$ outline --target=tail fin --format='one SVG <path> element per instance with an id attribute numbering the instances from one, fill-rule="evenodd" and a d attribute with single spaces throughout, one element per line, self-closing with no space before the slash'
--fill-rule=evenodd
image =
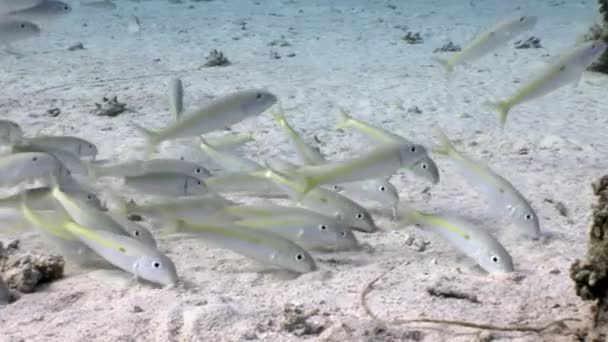
<path id="1" fill-rule="evenodd" d="M 485 104 L 490 107 L 497 111 L 499 122 L 499 123 L 501 130 L 503 130 L 507 119 L 508 114 L 511 108 L 510 104 L 508 102 L 504 101 L 498 101 L 496 102 L 486 102 Z"/>
<path id="2" fill-rule="evenodd" d="M 450 63 L 448 59 L 447 59 L 434 56 L 433 55 L 432 60 L 436 62 L 442 66 L 446 72 L 446 73 L 451 74 L 454 70 L 454 66 Z"/>
<path id="3" fill-rule="evenodd" d="M 446 134 L 439 128 L 435 128 L 435 131 L 438 136 L 440 140 L 440 147 L 434 149 L 434 152 L 444 155 L 449 155 L 455 151 L 455 147 L 454 146 Z"/>
<path id="4" fill-rule="evenodd" d="M 341 129 L 350 126 L 351 122 L 350 122 L 352 118 L 343 107 L 338 107 L 338 119 L 340 120 L 335 126 L 336 129 Z"/>
<path id="5" fill-rule="evenodd" d="M 133 127 L 144 137 L 145 141 L 145 149 L 144 156 L 147 160 L 155 150 L 157 145 L 159 144 L 158 137 L 156 133 L 136 123 L 132 122 Z"/>
<path id="6" fill-rule="evenodd" d="M 272 114 L 274 118 L 278 125 L 283 126 L 288 126 L 288 123 L 286 119 L 284 110 L 281 104 L 277 104 L 277 109 L 272 112 Z"/>

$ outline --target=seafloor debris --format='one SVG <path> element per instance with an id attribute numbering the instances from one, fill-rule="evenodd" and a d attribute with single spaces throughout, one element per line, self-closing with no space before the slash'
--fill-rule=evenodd
<path id="1" fill-rule="evenodd" d="M 542 48 L 541 42 L 540 38 L 538 38 L 533 36 L 525 40 L 519 40 L 514 43 L 516 49 L 523 49 L 538 48 Z"/>
<path id="2" fill-rule="evenodd" d="M 19 251 L 19 240 L 12 240 L 4 248 L 0 242 L 0 274 L 8 287 L 23 293 L 32 293 L 39 284 L 51 282 L 55 280 L 63 277 L 64 268 L 65 262 L 62 256 L 56 255 L 45 255 Z"/>
<path id="3" fill-rule="evenodd" d="M 282 36 L 281 39 L 276 39 L 267 44 L 270 46 L 287 47 L 289 47 L 292 45 L 284 38 L 286 37 Z"/>
<path id="4" fill-rule="evenodd" d="M 455 44 L 451 41 L 450 41 L 439 48 L 436 48 L 433 52 L 433 53 L 444 52 L 454 52 L 461 51 L 461 47 L 460 46 Z"/>
<path id="5" fill-rule="evenodd" d="M 208 57 L 206 57 L 207 62 L 203 65 L 206 67 L 225 66 L 232 64 L 231 63 L 224 55 L 221 51 L 215 49 L 210 52 L 210 53 Z"/>
<path id="6" fill-rule="evenodd" d="M 280 323 L 281 330 L 289 332 L 297 336 L 312 335 L 319 335 L 325 328 L 323 324 L 310 320 L 311 317 L 319 315 L 319 310 L 315 309 L 311 311 L 306 312 L 301 305 L 288 304 L 284 305 L 282 321 Z"/>
<path id="7" fill-rule="evenodd" d="M 61 114 L 61 110 L 58 108 L 52 108 L 46 111 L 46 115 L 50 116 L 51 117 L 56 117 L 60 115 Z"/>
<path id="8" fill-rule="evenodd" d="M 602 18 L 602 22 L 599 24 L 594 24 L 590 29 L 590 30 L 584 37 L 585 40 L 596 40 L 601 39 L 608 42 L 608 0 L 598 0 L 600 17 Z M 598 60 L 589 67 L 589 70 L 604 73 L 608 73 L 608 51 L 606 51 Z"/>
<path id="9" fill-rule="evenodd" d="M 275 50 L 270 50 L 269 55 L 271 60 L 272 59 L 276 59 L 274 60 L 281 59 L 281 55 Z"/>
<path id="10" fill-rule="evenodd" d="M 407 31 L 406 35 L 401 38 L 401 39 L 405 41 L 409 44 L 422 44 L 423 42 L 423 38 L 422 38 L 420 33 L 418 32 L 410 32 L 412 31 L 408 32 Z"/>
<path id="11" fill-rule="evenodd" d="M 104 96 L 101 103 L 95 103 L 96 109 L 93 111 L 95 115 L 102 116 L 107 116 L 114 117 L 119 115 L 126 111 L 126 104 L 122 103 L 117 100 L 117 96 L 109 98 Z"/>

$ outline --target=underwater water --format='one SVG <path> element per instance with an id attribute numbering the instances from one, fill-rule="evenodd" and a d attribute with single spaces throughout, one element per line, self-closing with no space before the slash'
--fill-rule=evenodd
<path id="1" fill-rule="evenodd" d="M 585 256 L 594 195 L 590 184 L 607 172 L 605 133 L 608 77 L 584 70 L 603 53 L 606 44 L 581 39 L 600 18 L 597 1 L 523 0 L 416 1 L 310 0 L 0 0 L 0 146 L 0 243 L 20 240 L 17 253 L 0 247 L 0 278 L 14 291 L 8 294 L 0 282 L 0 341 L 485 341 L 507 339 L 519 341 L 577 341 L 576 329 L 583 329 L 591 304 L 578 297 L 569 273 L 572 262 Z M 22 255 L 65 256 L 64 274 L 49 282 L 40 275 L 26 292 L 22 274 L 43 274 L 51 268 L 16 261 Z M 26 153 L 55 157 L 45 163 L 14 157 Z M 545 325 L 570 317 L 582 321 L 542 330 Z M 144 218 L 132 225 L 126 216 Z M 396 319 L 429 321 L 404 323 Z M 72 140 L 44 140 L 50 136 Z"/>

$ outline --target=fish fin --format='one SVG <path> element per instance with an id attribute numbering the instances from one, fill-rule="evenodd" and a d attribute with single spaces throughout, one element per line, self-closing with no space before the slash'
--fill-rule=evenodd
<path id="1" fill-rule="evenodd" d="M 508 114 L 511 108 L 511 106 L 508 102 L 504 101 L 498 101 L 494 102 L 488 101 L 484 104 L 492 108 L 497 112 L 499 123 L 501 130 L 503 130 L 507 119 Z"/>
<path id="2" fill-rule="evenodd" d="M 339 122 L 335 125 L 335 129 L 342 129 L 350 126 L 352 118 L 343 107 L 338 106 L 338 110 L 337 115 Z"/>
<path id="3" fill-rule="evenodd" d="M 276 109 L 272 111 L 272 115 L 278 125 L 284 127 L 288 126 L 288 123 L 285 116 L 285 112 L 281 104 L 279 102 Z"/>
<path id="4" fill-rule="evenodd" d="M 435 127 L 435 132 L 438 136 L 440 140 L 440 147 L 434 149 L 434 152 L 440 154 L 448 156 L 449 155 L 455 151 L 455 148 L 453 144 L 445 133 L 441 129 L 437 127 L 436 129 Z"/>
<path id="5" fill-rule="evenodd" d="M 144 156 L 147 160 L 155 150 L 157 145 L 159 144 L 158 139 L 158 134 L 134 122 L 131 122 L 132 126 L 142 135 L 145 140 L 145 145 Z"/>
<path id="6" fill-rule="evenodd" d="M 433 56 L 434 57 L 430 58 L 438 64 L 441 65 L 448 74 L 452 73 L 454 71 L 454 67 L 449 61 L 449 60 L 444 58 Z"/>
<path id="7" fill-rule="evenodd" d="M 396 211 L 395 209 L 396 214 L 395 217 L 398 218 L 398 222 L 403 223 L 401 224 L 409 225 L 417 223 L 420 216 L 420 212 L 412 207 L 406 203 L 401 203 L 401 205 L 395 205 Z"/>

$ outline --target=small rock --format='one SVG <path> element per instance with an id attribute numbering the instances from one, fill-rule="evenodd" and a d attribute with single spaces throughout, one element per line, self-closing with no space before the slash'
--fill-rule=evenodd
<path id="1" fill-rule="evenodd" d="M 136 313 L 140 313 L 144 311 L 140 306 L 135 305 L 133 308 L 132 312 Z"/>
<path id="2" fill-rule="evenodd" d="M 416 106 L 412 106 L 407 109 L 407 113 L 419 114 L 423 113 L 422 110 L 418 109 L 420 108 Z"/>
<path id="3" fill-rule="evenodd" d="M 523 49 L 538 48 L 542 48 L 541 41 L 539 38 L 533 36 L 525 40 L 519 40 L 514 43 L 516 49 Z"/>
<path id="4" fill-rule="evenodd" d="M 422 44 L 423 42 L 423 38 L 422 38 L 420 33 L 418 32 L 410 32 L 412 31 L 408 32 L 407 31 L 406 35 L 401 38 L 401 39 L 405 41 L 409 44 Z"/>
<path id="5" fill-rule="evenodd" d="M 281 59 L 281 58 L 280 54 L 276 51 L 271 50 L 269 56 L 270 54 L 270 58 L 276 60 Z"/>
<path id="6" fill-rule="evenodd" d="M 60 115 L 61 114 L 61 110 L 58 108 L 52 108 L 46 111 L 46 115 L 52 117 L 56 117 Z"/>
<path id="7" fill-rule="evenodd" d="M 68 51 L 84 50 L 85 49 L 83 43 L 79 42 L 75 44 L 69 47 L 68 46 Z"/>
<path id="8" fill-rule="evenodd" d="M 323 324 L 319 324 L 315 322 L 309 321 L 310 318 L 319 314 L 319 310 L 315 309 L 309 312 L 305 312 L 302 306 L 288 303 L 284 307 L 282 320 L 280 324 L 280 329 L 291 333 L 297 336 L 312 335 L 319 335 L 325 328 Z"/>
<path id="9" fill-rule="evenodd" d="M 126 104 L 122 103 L 117 100 L 117 95 L 111 98 L 103 97 L 101 103 L 95 103 L 96 108 L 93 111 L 94 114 L 98 116 L 104 116 L 115 117 L 121 114 L 126 111 Z"/>
<path id="10" fill-rule="evenodd" d="M 436 48 L 433 52 L 433 53 L 444 52 L 454 52 L 461 51 L 461 47 L 460 46 L 455 44 L 451 41 L 438 48 Z"/>
<path id="11" fill-rule="evenodd" d="M 18 290 L 23 293 L 32 293 L 38 284 L 50 282 L 63 277 L 65 262 L 62 256 L 58 255 L 42 255 L 18 251 L 19 240 L 14 240 L 4 249 L 0 243 L 0 273 L 9 288 Z"/>
<path id="12" fill-rule="evenodd" d="M 565 143 L 563 139 L 557 136 L 553 135 L 547 135 L 540 141 L 538 145 L 540 149 L 544 149 L 559 150 L 564 144 Z"/>
<path id="13" fill-rule="evenodd" d="M 204 64 L 204 68 L 205 67 L 226 66 L 231 64 L 231 63 L 224 55 L 221 51 L 215 49 L 210 52 L 210 53 L 208 57 L 206 57 L 207 62 Z"/>
<path id="14" fill-rule="evenodd" d="M 282 38 L 283 39 L 278 39 L 271 41 L 271 42 L 267 44 L 272 47 L 276 46 L 283 47 L 290 47 L 291 45 L 289 42 Z"/>

